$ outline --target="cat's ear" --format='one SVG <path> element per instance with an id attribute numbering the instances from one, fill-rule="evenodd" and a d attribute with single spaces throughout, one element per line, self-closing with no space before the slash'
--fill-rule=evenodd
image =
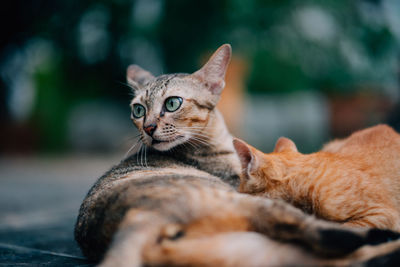
<path id="1" fill-rule="evenodd" d="M 134 89 L 138 89 L 139 88 L 150 80 L 154 78 L 154 76 L 149 72 L 143 69 L 137 65 L 130 65 L 127 69 L 127 73 L 126 75 L 127 81 Z"/>
<path id="2" fill-rule="evenodd" d="M 274 152 L 278 152 L 276 153 L 283 152 L 298 152 L 297 148 L 294 142 L 288 138 L 284 137 L 280 137 L 276 143 L 274 150 Z"/>
<path id="3" fill-rule="evenodd" d="M 233 144 L 238 156 L 241 163 L 242 169 L 244 174 L 248 175 L 248 172 L 252 170 L 257 167 L 258 163 L 257 156 L 255 152 L 256 149 L 252 147 L 243 141 L 237 138 L 233 138 Z"/>
<path id="4" fill-rule="evenodd" d="M 225 82 L 224 78 L 231 58 L 232 50 L 230 44 L 225 44 L 218 48 L 218 49 L 211 57 L 205 65 L 199 70 L 194 73 L 193 72 L 193 76 L 197 77 L 213 94 L 220 94 L 225 86 Z"/>

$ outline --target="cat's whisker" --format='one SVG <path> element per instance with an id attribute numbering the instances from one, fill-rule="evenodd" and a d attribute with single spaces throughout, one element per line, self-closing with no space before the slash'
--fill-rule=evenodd
<path id="1" fill-rule="evenodd" d="M 145 164 L 146 168 L 148 168 L 147 159 L 147 147 L 145 144 Z"/>
<path id="2" fill-rule="evenodd" d="M 138 156 L 139 158 L 139 152 L 141 148 L 141 145 L 140 147 L 136 154 L 137 161 L 137 165 L 139 165 L 139 161 Z"/>
<path id="3" fill-rule="evenodd" d="M 164 133 L 163 138 L 169 139 L 170 137 L 174 137 L 178 134 L 175 132 L 173 133 L 169 134 L 165 134 Z"/>
<path id="4" fill-rule="evenodd" d="M 124 156 L 125 159 L 133 149 L 137 147 L 138 143 L 139 145 L 141 141 L 142 142 L 141 138 L 139 138 L 134 145 L 131 146 Z"/>
<path id="5" fill-rule="evenodd" d="M 115 81 L 118 83 L 128 87 L 133 90 L 134 90 L 136 89 L 129 84 L 124 82 L 119 81 Z M 133 92 L 129 92 L 129 95 L 133 97 L 134 95 L 134 93 Z"/>
<path id="6" fill-rule="evenodd" d="M 213 128 L 210 126 L 204 125 L 202 126 L 176 126 L 176 128 Z"/>
<path id="7" fill-rule="evenodd" d="M 144 145 L 142 145 L 140 155 L 140 159 L 141 167 L 144 167 L 143 163 L 143 159 Z"/>
<path id="8" fill-rule="evenodd" d="M 191 133 L 197 136 L 202 137 L 209 139 L 211 139 L 211 136 L 207 134 L 202 133 L 193 131 L 188 131 Z"/>
<path id="9" fill-rule="evenodd" d="M 203 130 L 205 129 L 190 128 L 185 128 L 187 129 L 181 128 L 183 129 L 179 129 L 182 130 L 192 132 L 201 133 L 199 134 L 207 135 L 208 137 L 208 133 Z"/>
<path id="10" fill-rule="evenodd" d="M 137 164 L 143 167 L 142 158 L 142 152 L 144 144 L 145 143 L 141 143 L 141 145 L 137 153 Z M 140 158 L 140 162 L 139 160 Z"/>
<path id="11" fill-rule="evenodd" d="M 138 134 L 134 136 L 127 136 L 122 139 L 118 142 L 118 147 L 120 147 L 124 149 L 125 149 L 126 146 L 132 147 L 131 146 L 132 143 L 136 143 L 140 134 Z"/>
<path id="12" fill-rule="evenodd" d="M 190 140 L 186 143 L 192 146 L 193 148 L 198 149 L 200 149 L 198 148 L 200 147 L 195 144 Z"/>
<path id="13" fill-rule="evenodd" d="M 205 140 L 198 137 L 192 136 L 191 135 L 191 139 L 200 143 L 206 146 L 213 146 L 215 145 Z"/>
<path id="14" fill-rule="evenodd" d="M 189 127 L 176 127 L 176 129 L 181 130 L 179 129 L 188 130 L 200 130 L 213 129 L 213 127 L 203 126 L 205 127 L 196 127 L 193 126 Z"/>
<path id="15" fill-rule="evenodd" d="M 216 143 L 213 142 L 209 137 L 209 136 L 203 134 L 197 133 L 190 131 L 185 131 L 181 130 L 181 132 L 187 134 L 191 136 L 191 140 L 192 139 L 203 144 L 203 145 L 210 146 L 216 146 Z"/>
<path id="16" fill-rule="evenodd" d="M 131 141 L 136 139 L 141 136 L 141 133 L 139 133 L 134 136 L 129 136 L 124 138 L 123 141 L 124 142 Z"/>
<path id="17" fill-rule="evenodd" d="M 189 134 L 194 138 L 195 138 L 199 140 L 201 140 L 209 144 L 216 146 L 217 144 L 216 142 L 212 140 L 211 136 L 204 134 L 199 133 L 191 131 L 190 131 L 185 132 Z"/>

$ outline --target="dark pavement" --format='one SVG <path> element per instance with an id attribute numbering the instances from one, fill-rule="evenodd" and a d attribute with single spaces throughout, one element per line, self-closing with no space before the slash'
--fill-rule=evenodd
<path id="1" fill-rule="evenodd" d="M 73 228 L 80 204 L 88 190 L 95 180 L 114 164 L 118 162 L 122 156 L 103 157 L 90 155 L 86 156 L 75 156 L 71 155 L 59 157 L 23 157 L 0 158 L 0 266 L 92 266 L 85 260 L 73 238 Z"/>

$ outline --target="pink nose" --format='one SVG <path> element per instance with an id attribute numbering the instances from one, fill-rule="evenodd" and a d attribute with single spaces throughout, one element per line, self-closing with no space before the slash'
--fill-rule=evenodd
<path id="1" fill-rule="evenodd" d="M 155 131 L 157 127 L 157 125 L 155 124 L 151 124 L 147 126 L 145 126 L 143 127 L 144 131 L 150 136 L 152 136 Z"/>

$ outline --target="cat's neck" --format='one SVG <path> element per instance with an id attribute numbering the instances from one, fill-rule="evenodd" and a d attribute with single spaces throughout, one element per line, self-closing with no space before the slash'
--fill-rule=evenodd
<path id="1" fill-rule="evenodd" d="M 185 145 L 181 147 L 182 151 L 178 151 L 187 159 L 193 161 L 197 168 L 208 172 L 221 178 L 228 183 L 235 187 L 239 184 L 240 163 L 233 146 L 233 138 L 228 129 L 220 112 L 216 109 L 213 109 L 210 114 L 208 124 L 206 125 L 202 134 L 203 141 L 197 143 L 193 145 Z"/>
<path id="2" fill-rule="evenodd" d="M 234 152 L 233 144 L 232 142 L 233 138 L 225 124 L 223 117 L 220 112 L 216 108 L 210 112 L 208 123 L 204 127 L 204 129 L 200 136 L 195 135 L 195 139 L 188 141 L 194 145 L 185 145 L 181 147 L 182 151 L 181 152 L 185 154 L 189 157 L 209 156 L 210 155 L 226 152 Z M 196 141 L 196 139 L 201 139 L 200 141 Z"/>

